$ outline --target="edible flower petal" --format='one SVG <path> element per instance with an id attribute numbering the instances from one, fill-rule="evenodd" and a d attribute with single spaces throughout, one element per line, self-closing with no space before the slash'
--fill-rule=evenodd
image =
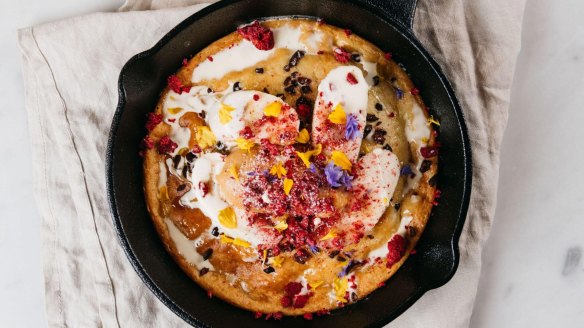
<path id="1" fill-rule="evenodd" d="M 239 149 L 244 150 L 248 150 L 248 151 L 255 146 L 255 144 L 252 140 L 246 139 L 239 137 L 241 138 L 239 138 L 235 140 Z"/>
<path id="2" fill-rule="evenodd" d="M 324 282 L 325 281 L 320 280 L 315 282 L 309 283 L 309 285 L 311 289 L 315 289 L 322 285 Z"/>
<path id="3" fill-rule="evenodd" d="M 236 237 L 233 241 L 233 244 L 236 245 L 247 248 L 248 248 L 252 245 L 250 243 L 244 240 L 237 238 Z"/>
<path id="4" fill-rule="evenodd" d="M 220 122 L 223 126 L 224 125 L 228 123 L 232 120 L 232 116 L 230 112 L 234 111 L 236 109 L 235 108 L 224 103 L 221 103 L 221 106 L 218 113 Z"/>
<path id="5" fill-rule="evenodd" d="M 207 126 L 200 126 L 196 128 L 195 139 L 198 145 L 201 149 L 203 149 L 211 147 L 215 145 L 217 141 L 215 136 L 211 129 Z"/>
<path id="6" fill-rule="evenodd" d="M 303 162 L 306 166 L 308 169 L 310 166 L 310 159 L 312 156 L 316 156 L 320 154 L 322 151 L 322 146 L 321 144 L 317 144 L 315 148 L 313 150 L 305 152 L 296 152 L 298 156 Z"/>
<path id="7" fill-rule="evenodd" d="M 345 295 L 348 289 L 348 279 L 345 275 L 345 277 L 335 279 L 333 282 L 333 290 L 337 300 L 343 303 L 346 303 Z"/>
<path id="8" fill-rule="evenodd" d="M 306 129 L 302 129 L 299 133 L 295 140 L 299 143 L 305 144 L 306 143 L 310 140 L 310 136 L 308 130 Z"/>
<path id="9" fill-rule="evenodd" d="M 350 114 L 347 118 L 345 133 L 345 139 L 350 140 L 352 140 L 359 136 L 360 136 L 359 128 L 359 124 L 357 119 L 355 115 L 354 114 Z"/>
<path id="10" fill-rule="evenodd" d="M 276 117 L 280 115 L 282 107 L 282 104 L 279 102 L 272 102 L 272 103 L 265 107 L 264 110 L 264 115 L 267 116 L 272 117 Z"/>
<path id="11" fill-rule="evenodd" d="M 237 228 L 237 218 L 234 210 L 230 207 L 227 207 L 220 211 L 218 215 L 218 219 L 221 225 L 227 228 L 232 229 Z"/>
<path id="12" fill-rule="evenodd" d="M 327 234 L 320 239 L 320 241 L 323 241 L 335 238 L 336 237 L 336 233 L 332 230 L 330 230 Z"/>
<path id="13" fill-rule="evenodd" d="M 270 265 L 276 268 L 277 268 L 281 267 L 283 262 L 284 262 L 285 258 L 280 255 L 270 258 Z"/>
<path id="14" fill-rule="evenodd" d="M 339 181 L 341 178 L 343 174 L 343 172 L 341 168 L 335 165 L 331 162 L 329 163 L 328 163 L 324 170 L 327 181 L 332 187 L 340 187 L 341 185 Z"/>
<path id="15" fill-rule="evenodd" d="M 247 248 L 251 246 L 252 245 L 248 242 L 239 238 L 234 238 L 221 234 L 220 237 L 220 242 L 224 244 L 231 244 Z"/>
<path id="16" fill-rule="evenodd" d="M 184 109 L 179 107 L 175 107 L 173 108 L 168 108 L 167 110 L 170 114 L 175 115 L 179 113 Z"/>
<path id="17" fill-rule="evenodd" d="M 427 120 L 427 125 L 429 126 L 433 124 L 437 126 L 441 126 L 440 125 L 439 121 L 433 118 L 433 116 L 430 116 Z"/>
<path id="18" fill-rule="evenodd" d="M 281 221 L 273 227 L 280 232 L 281 232 L 287 229 L 288 227 L 288 225 L 285 219 Z"/>
<path id="19" fill-rule="evenodd" d="M 334 107 L 333 111 L 329 114 L 328 118 L 332 123 L 337 124 L 346 124 L 347 121 L 347 117 L 344 108 L 340 102 L 339 104 L 338 104 Z"/>
<path id="20" fill-rule="evenodd" d="M 237 167 L 235 165 L 231 165 L 229 169 L 229 171 L 231 175 L 235 180 L 239 181 L 239 175 Z"/>
<path id="21" fill-rule="evenodd" d="M 276 176 L 278 176 L 278 178 L 281 178 L 287 174 L 287 172 L 286 168 L 284 168 L 281 162 L 277 162 L 270 170 L 270 174 Z"/>
<path id="22" fill-rule="evenodd" d="M 234 239 L 223 234 L 221 234 L 220 237 L 220 242 L 224 244 L 232 243 Z"/>
<path id="23" fill-rule="evenodd" d="M 332 151 L 331 156 L 332 161 L 333 160 L 334 164 L 340 167 L 344 170 L 348 170 L 347 171 L 351 170 L 352 164 L 350 160 L 348 158 L 343 152 L 339 151 Z"/>
<path id="24" fill-rule="evenodd" d="M 286 195 L 289 195 L 292 187 L 294 183 L 293 180 L 286 178 L 285 178 L 283 182 L 283 188 Z"/>

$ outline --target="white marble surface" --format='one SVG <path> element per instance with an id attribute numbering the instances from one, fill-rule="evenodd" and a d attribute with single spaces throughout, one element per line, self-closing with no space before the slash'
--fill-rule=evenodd
<path id="1" fill-rule="evenodd" d="M 581 190 L 584 177 L 581 165 L 584 161 L 584 149 L 581 145 L 580 128 L 584 120 L 584 0 L 528 0 L 525 16 L 522 51 L 520 55 L 513 92 L 509 125 L 503 145 L 498 208 L 492 234 L 485 247 L 483 271 L 471 327 L 584 327 L 584 194 Z M 17 28 L 90 12 L 112 10 L 122 4 L 122 0 L 63 1 L 59 0 L 0 1 L 0 88 L 3 92 L 3 107 L 0 111 L 0 225 L 0 257 L 3 261 L 0 271 L 0 327 L 45 327 L 40 238 L 40 219 L 32 198 L 31 160 L 19 56 L 15 34 Z"/>

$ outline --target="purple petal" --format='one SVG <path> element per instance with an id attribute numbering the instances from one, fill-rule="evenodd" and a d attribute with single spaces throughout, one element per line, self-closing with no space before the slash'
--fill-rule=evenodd
<path id="1" fill-rule="evenodd" d="M 354 114 L 350 114 L 347 118 L 345 133 L 345 139 L 349 140 L 353 140 L 354 139 L 360 135 L 359 128 L 359 124 L 357 119 L 355 115 Z"/>

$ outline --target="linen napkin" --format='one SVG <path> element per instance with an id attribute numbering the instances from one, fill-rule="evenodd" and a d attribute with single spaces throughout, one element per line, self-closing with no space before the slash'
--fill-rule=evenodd
<path id="1" fill-rule="evenodd" d="M 171 312 L 144 286 L 131 266 L 117 240 L 109 212 L 106 196 L 104 167 L 108 133 L 117 102 L 117 80 L 123 64 L 135 54 L 151 47 L 168 31 L 182 20 L 205 6 L 194 0 L 129 0 L 115 13 L 97 13 L 18 30 L 26 95 L 26 103 L 33 154 L 34 193 L 42 218 L 42 237 L 47 319 L 49 327 L 180 327 L 188 325 Z M 439 63 L 452 83 L 462 106 L 469 130 L 474 162 L 472 197 L 465 227 L 460 241 L 461 259 L 457 273 L 447 285 L 427 293 L 409 310 L 391 323 L 388 327 L 467 327 L 471 316 L 481 265 L 481 249 L 491 227 L 495 206 L 499 160 L 499 147 L 506 124 L 510 90 L 515 63 L 520 46 L 520 33 L 524 1 L 486 0 L 420 0 L 416 10 L 415 33 Z"/>

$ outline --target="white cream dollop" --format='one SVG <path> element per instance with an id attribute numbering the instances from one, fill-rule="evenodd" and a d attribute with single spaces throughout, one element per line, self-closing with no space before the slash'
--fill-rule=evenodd
<path id="1" fill-rule="evenodd" d="M 220 51 L 214 55 L 201 63 L 193 70 L 192 81 L 196 83 L 206 80 L 207 81 L 220 78 L 231 72 L 240 71 L 253 66 L 260 62 L 268 59 L 274 54 L 277 49 L 288 49 L 292 51 L 302 50 L 309 54 L 313 54 L 317 52 L 319 43 L 323 40 L 323 35 L 321 31 L 315 31 L 303 32 L 301 28 L 287 25 L 272 29 L 275 44 L 273 49 L 265 51 L 257 49 L 250 41 L 244 39 L 239 43 Z M 310 37 L 303 37 L 304 33 L 311 33 Z"/>

